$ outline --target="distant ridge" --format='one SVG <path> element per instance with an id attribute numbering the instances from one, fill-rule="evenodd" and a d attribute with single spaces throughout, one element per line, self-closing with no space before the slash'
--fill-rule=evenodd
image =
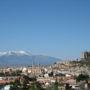
<path id="1" fill-rule="evenodd" d="M 31 53 L 24 51 L 10 51 L 8 52 L 0 52 L 0 65 L 6 65 L 7 66 L 12 65 L 16 65 L 20 66 L 25 65 L 32 65 L 32 63 L 37 64 L 35 65 L 40 65 L 38 64 L 43 65 L 50 65 L 58 61 L 62 61 L 60 59 L 48 56 L 40 55 L 32 55 Z"/>

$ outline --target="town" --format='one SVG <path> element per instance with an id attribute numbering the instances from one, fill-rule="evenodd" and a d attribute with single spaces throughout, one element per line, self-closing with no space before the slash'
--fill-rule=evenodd
<path id="1" fill-rule="evenodd" d="M 0 69 L 0 85 L 4 85 L 3 89 L 0 89 L 1 90 L 90 90 L 90 67 L 85 64 L 81 65 L 83 64 L 81 62 L 87 59 L 89 59 L 89 63 L 90 61 L 90 52 L 84 52 L 81 57 L 80 59 L 74 60 L 68 60 L 57 62 L 56 61 L 53 65 L 47 66 L 37 65 L 33 64 L 30 66 L 1 66 Z"/>

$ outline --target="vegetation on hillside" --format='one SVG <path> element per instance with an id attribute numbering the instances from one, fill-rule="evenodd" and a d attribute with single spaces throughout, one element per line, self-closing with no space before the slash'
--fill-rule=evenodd
<path id="1" fill-rule="evenodd" d="M 89 77 L 89 75 L 86 75 L 80 74 L 76 79 L 77 82 L 84 81 L 88 81 Z"/>
<path id="2" fill-rule="evenodd" d="M 88 59 L 81 60 L 80 63 L 81 66 L 88 66 L 90 69 L 90 58 L 86 58 Z"/>

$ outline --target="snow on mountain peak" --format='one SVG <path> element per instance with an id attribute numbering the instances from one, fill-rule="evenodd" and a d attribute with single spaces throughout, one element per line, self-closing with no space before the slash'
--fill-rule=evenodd
<path id="1" fill-rule="evenodd" d="M 25 51 L 9 51 L 7 52 L 0 52 L 0 56 L 9 55 L 31 55 L 31 54 Z"/>

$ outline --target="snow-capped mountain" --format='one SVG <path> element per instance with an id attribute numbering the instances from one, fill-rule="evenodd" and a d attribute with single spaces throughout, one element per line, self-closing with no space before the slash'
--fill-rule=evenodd
<path id="1" fill-rule="evenodd" d="M 50 65 L 56 62 L 56 61 L 60 61 L 61 60 L 53 57 L 40 55 L 33 55 L 28 52 L 24 51 L 10 51 L 8 52 L 0 52 L 0 65 L 32 65 L 33 61 L 35 64 L 46 65 Z"/>
<path id="2" fill-rule="evenodd" d="M 31 55 L 31 54 L 25 51 L 10 51 L 8 52 L 0 52 L 0 56 L 9 55 Z"/>

